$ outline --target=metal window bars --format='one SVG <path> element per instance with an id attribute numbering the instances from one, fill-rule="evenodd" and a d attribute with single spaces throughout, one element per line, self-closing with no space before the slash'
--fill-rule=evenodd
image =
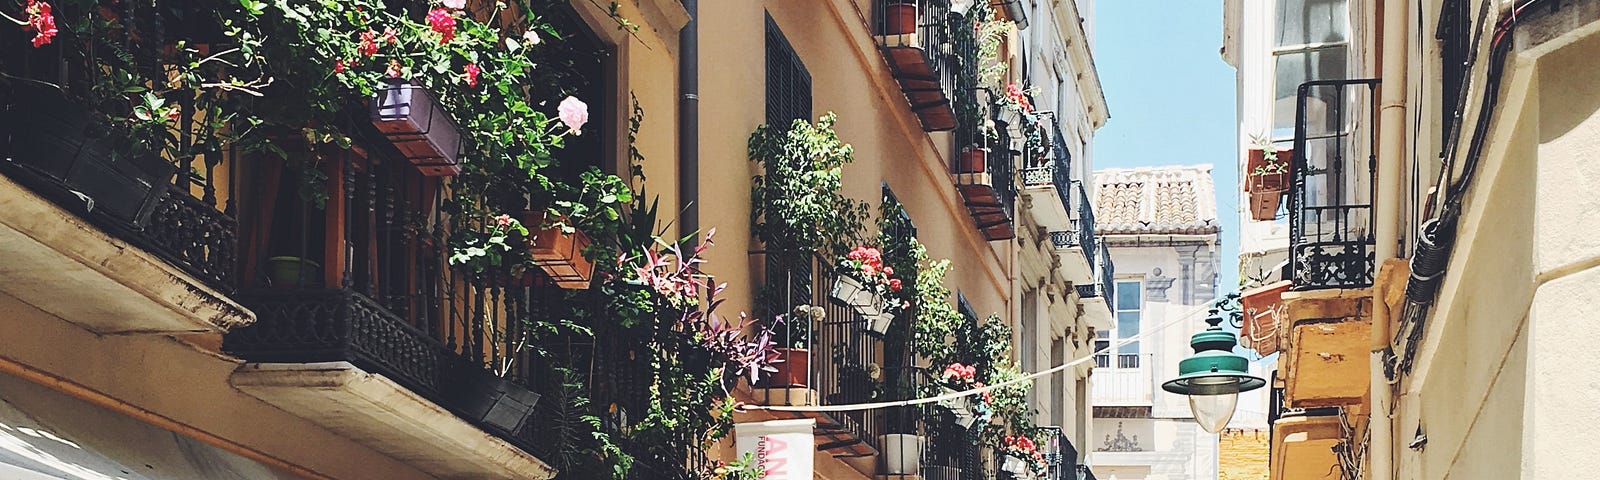
<path id="1" fill-rule="evenodd" d="M 1299 86 L 1297 98 L 1290 209 L 1290 272 L 1296 289 L 1360 288 L 1372 285 L 1374 273 L 1374 231 L 1372 202 L 1374 198 L 1377 119 L 1376 92 L 1379 81 L 1375 79 L 1310 81 Z"/>

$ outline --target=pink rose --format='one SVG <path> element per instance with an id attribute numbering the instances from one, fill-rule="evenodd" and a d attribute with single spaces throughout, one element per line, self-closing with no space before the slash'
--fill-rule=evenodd
<path id="1" fill-rule="evenodd" d="M 465 7 L 466 0 L 442 0 L 441 4 L 446 7 L 452 9 L 459 10 Z"/>
<path id="2" fill-rule="evenodd" d="M 558 110 L 558 114 L 560 121 L 570 128 L 575 135 L 581 135 L 581 129 L 588 120 L 588 109 L 585 103 L 572 96 L 567 96 L 559 105 Z"/>

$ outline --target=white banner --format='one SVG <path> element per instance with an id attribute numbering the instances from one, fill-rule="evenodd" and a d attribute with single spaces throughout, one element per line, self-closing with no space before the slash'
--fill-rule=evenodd
<path id="1" fill-rule="evenodd" d="M 765 472 L 760 478 L 767 480 L 809 480 L 813 478 L 815 446 L 813 432 L 815 419 L 795 419 L 744 423 L 735 424 L 737 454 L 741 457 L 750 452 Z"/>

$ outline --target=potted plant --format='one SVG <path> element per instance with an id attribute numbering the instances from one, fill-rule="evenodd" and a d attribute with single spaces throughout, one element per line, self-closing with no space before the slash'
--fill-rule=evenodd
<path id="1" fill-rule="evenodd" d="M 460 174 L 462 170 L 459 160 L 462 137 L 454 119 L 444 109 L 435 96 L 419 85 L 391 80 L 378 89 L 370 101 L 371 121 L 422 174 L 429 176 L 452 176 Z"/>
<path id="2" fill-rule="evenodd" d="M 537 265 L 560 287 L 570 289 L 585 289 L 589 287 L 594 267 L 593 263 L 584 253 L 592 241 L 586 230 L 609 224 L 621 217 L 622 206 L 632 201 L 632 193 L 623 180 L 617 177 L 603 174 L 597 169 L 591 169 L 580 174 L 581 187 L 564 199 L 556 199 L 548 209 L 523 212 L 524 221 L 535 227 L 528 249 L 533 264 Z"/>
<path id="3" fill-rule="evenodd" d="M 919 473 L 921 469 L 922 453 L 926 444 L 926 440 L 924 436 L 913 433 L 892 433 L 879 436 L 880 453 L 883 459 L 883 469 L 880 473 L 886 475 L 914 475 Z"/>
<path id="4" fill-rule="evenodd" d="M 320 286 L 320 266 L 317 262 L 299 257 L 291 256 L 275 256 L 269 258 L 268 280 L 271 286 L 277 288 L 290 288 L 314 286 Z"/>
<path id="5" fill-rule="evenodd" d="M 772 328 L 777 344 L 783 346 L 773 348 L 778 362 L 769 365 L 773 370 L 770 375 L 762 378 L 757 382 L 756 386 L 767 388 L 804 388 L 809 385 L 810 335 L 813 323 L 821 321 L 825 313 L 821 307 L 809 305 L 799 305 L 786 317 L 777 320 L 783 328 Z"/>
<path id="6" fill-rule="evenodd" d="M 993 412 L 991 395 L 987 392 L 974 395 L 967 395 L 942 401 L 939 403 L 955 415 L 957 425 L 969 429 L 979 423 L 987 423 Z M 944 369 L 939 379 L 938 384 L 941 394 L 946 395 L 968 390 L 984 387 L 983 383 L 976 381 L 976 367 L 959 363 L 952 363 Z"/>
<path id="7" fill-rule="evenodd" d="M 502 270 L 516 270 L 524 261 L 517 249 L 513 248 L 511 239 L 515 236 L 527 237 L 528 231 L 522 221 L 505 214 L 501 214 L 481 223 L 459 224 L 451 238 L 451 255 L 448 260 L 450 265 L 463 267 L 477 274 Z"/>
<path id="8" fill-rule="evenodd" d="M 1294 153 L 1293 149 L 1279 149 L 1262 135 L 1252 136 L 1252 147 L 1248 153 L 1246 169 L 1251 179 L 1244 186 L 1247 192 L 1253 192 L 1257 190 L 1269 190 L 1282 191 L 1287 190 L 1289 182 L 1289 172 Z"/>
<path id="9" fill-rule="evenodd" d="M 1001 469 L 1012 474 L 1014 478 L 1029 478 L 1044 477 L 1049 466 L 1042 453 L 1038 451 L 1036 443 L 1029 437 L 1023 435 L 1009 436 L 1004 436 L 1002 452 L 1005 456 Z"/>
<path id="10" fill-rule="evenodd" d="M 916 2 L 898 1 L 887 4 L 884 9 L 884 29 L 881 33 L 885 35 L 902 35 L 915 33 L 918 23 L 918 11 Z"/>
<path id="11" fill-rule="evenodd" d="M 968 174 L 973 173 L 986 173 L 988 149 L 975 144 L 965 147 L 958 159 L 956 173 Z"/>

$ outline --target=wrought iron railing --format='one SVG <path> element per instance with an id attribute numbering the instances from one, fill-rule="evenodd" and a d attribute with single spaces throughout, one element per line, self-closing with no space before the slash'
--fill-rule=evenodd
<path id="1" fill-rule="evenodd" d="M 918 115 L 927 130 L 948 130 L 955 125 L 949 100 L 952 90 L 950 79 L 951 57 L 945 50 L 950 41 L 945 22 L 950 15 L 949 2 L 942 0 L 879 0 L 874 3 L 872 28 L 880 48 L 909 102 L 912 111 Z"/>
<path id="2" fill-rule="evenodd" d="M 1290 209 L 1290 270 L 1295 289 L 1356 288 L 1370 286 L 1373 280 L 1375 263 L 1373 247 L 1375 236 L 1372 203 L 1375 191 L 1376 125 L 1376 79 L 1308 81 L 1299 87 L 1297 100 Z"/>
<path id="3" fill-rule="evenodd" d="M 875 368 L 881 376 L 880 340 L 868 332 L 869 321 L 853 308 L 830 300 L 830 292 L 839 275 L 830 262 L 809 251 L 759 251 L 754 254 L 763 256 L 766 268 L 763 307 L 767 318 L 782 314 L 790 318 L 776 327 L 776 336 L 782 347 L 801 349 L 782 355 L 804 355 L 807 365 L 803 375 L 804 385 L 770 384 L 770 380 L 756 386 L 758 397 L 772 403 L 793 405 L 816 404 L 824 405 L 869 402 L 883 394 L 883 387 L 873 375 Z M 852 452 L 858 451 L 857 444 L 865 444 L 868 450 L 877 448 L 874 432 L 882 431 L 880 414 L 870 411 L 851 411 L 826 414 L 819 422 L 819 428 L 839 437 L 838 444 L 824 444 L 825 449 L 847 449 Z M 800 306 L 821 307 L 821 319 L 809 319 L 793 314 Z M 906 323 L 905 318 L 897 318 L 894 323 Z M 789 356 L 786 361 L 793 362 L 799 358 Z"/>
<path id="4" fill-rule="evenodd" d="M 1055 426 L 1043 426 L 1039 428 L 1043 440 L 1038 446 L 1041 453 L 1045 458 L 1047 465 L 1046 480 L 1076 480 L 1077 460 L 1078 452 L 1064 433 L 1063 427 Z"/>
<path id="5" fill-rule="evenodd" d="M 1102 242 L 1093 246 L 1094 252 L 1086 254 L 1090 257 L 1096 279 L 1091 283 L 1074 285 L 1079 298 L 1087 298 L 1102 297 L 1111 310 L 1115 312 L 1115 267 L 1111 258 L 1109 246 Z"/>
<path id="6" fill-rule="evenodd" d="M 1035 159 L 1025 159 L 1024 167 L 1019 172 L 1025 187 L 1054 187 L 1064 208 L 1071 208 L 1071 174 L 1070 167 L 1071 157 L 1062 137 L 1058 122 L 1053 115 L 1041 114 L 1041 119 L 1050 118 L 1048 133 L 1050 146 L 1047 156 Z"/>

